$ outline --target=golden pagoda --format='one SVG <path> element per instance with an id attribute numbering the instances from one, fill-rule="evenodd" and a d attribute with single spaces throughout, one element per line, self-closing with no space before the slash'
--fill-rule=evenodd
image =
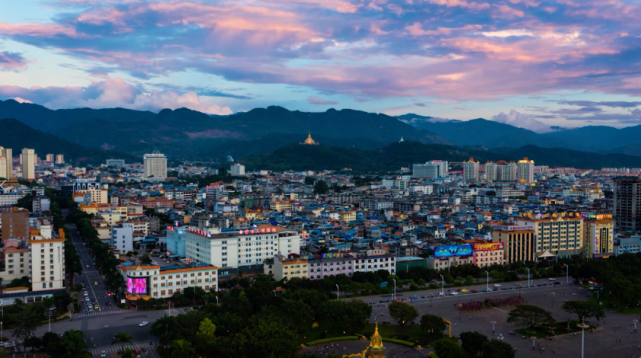
<path id="1" fill-rule="evenodd" d="M 387 358 L 384 354 L 385 347 L 383 346 L 383 342 L 382 338 L 378 332 L 377 319 L 376 320 L 375 331 L 370 340 L 370 345 L 367 347 L 360 353 L 353 354 L 349 355 L 343 355 L 343 358 Z M 369 349 L 369 355 L 367 352 Z"/>
<path id="2" fill-rule="evenodd" d="M 309 133 L 307 139 L 302 143 L 299 144 L 304 145 L 318 145 L 319 143 L 314 141 L 311 136 L 311 133 Z"/>

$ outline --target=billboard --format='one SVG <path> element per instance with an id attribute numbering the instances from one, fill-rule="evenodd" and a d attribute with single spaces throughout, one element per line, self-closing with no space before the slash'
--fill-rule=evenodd
<path id="1" fill-rule="evenodd" d="M 142 294 L 148 294 L 147 285 L 147 278 L 133 278 L 127 277 L 127 293 Z"/>
<path id="2" fill-rule="evenodd" d="M 475 243 L 473 247 L 474 247 L 474 251 L 486 251 L 503 250 L 503 243 L 501 242 L 492 242 L 490 243 Z"/>
<path id="3" fill-rule="evenodd" d="M 472 246 L 469 244 L 465 244 L 463 245 L 448 245 L 438 246 L 434 248 L 435 253 L 435 257 L 440 258 L 446 257 L 461 256 L 467 256 L 472 255 Z"/>

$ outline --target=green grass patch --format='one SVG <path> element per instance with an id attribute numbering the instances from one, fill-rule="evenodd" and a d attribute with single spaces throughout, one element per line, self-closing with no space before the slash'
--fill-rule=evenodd
<path id="1" fill-rule="evenodd" d="M 343 336 L 339 337 L 335 337 L 323 339 L 312 341 L 305 343 L 306 345 L 311 346 L 317 344 L 321 344 L 331 342 L 349 340 L 356 340 L 360 339 L 360 336 Z"/>
<path id="2" fill-rule="evenodd" d="M 607 297 L 601 297 L 598 302 L 604 309 L 611 310 L 615 312 L 630 315 L 636 315 L 641 314 L 641 306 L 631 307 L 627 307 L 619 304 L 613 300 Z M 596 293 L 589 299 L 596 301 Z"/>
<path id="3" fill-rule="evenodd" d="M 397 339 L 389 338 L 385 339 L 384 337 L 384 343 L 389 342 L 398 344 L 410 347 L 414 347 L 416 344 L 412 342 Z"/>

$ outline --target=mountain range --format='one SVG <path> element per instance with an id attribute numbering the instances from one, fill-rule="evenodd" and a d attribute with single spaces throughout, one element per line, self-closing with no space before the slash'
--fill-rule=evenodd
<path id="1" fill-rule="evenodd" d="M 541 134 L 530 130 L 480 118 L 467 121 L 450 120 L 450 121 L 435 120 L 431 117 L 426 117 L 413 114 L 408 114 L 396 117 L 416 128 L 429 131 L 456 145 L 463 146 L 481 146 L 489 148 L 504 147 L 520 147 L 526 145 L 535 145 L 541 147 L 557 147 L 569 149 L 602 153 L 621 153 L 633 155 L 641 155 L 641 125 L 621 129 L 605 126 L 589 126 L 572 129 L 560 130 Z"/>
<path id="2" fill-rule="evenodd" d="M 284 155 L 283 151 L 296 148 L 302 156 L 307 152 L 334 159 L 348 167 L 355 167 L 340 153 L 346 153 L 362 160 L 362 167 L 387 166 L 386 158 L 375 159 L 376 152 L 396 162 L 395 166 L 434 159 L 464 160 L 471 156 L 481 161 L 494 159 L 515 160 L 527 156 L 541 164 L 590 168 L 611 167 L 623 163 L 634 164 L 636 155 L 641 156 L 641 125 L 620 129 L 602 126 L 590 126 L 541 134 L 525 129 L 480 118 L 467 121 L 447 120 L 408 113 L 397 117 L 346 109 L 312 113 L 288 110 L 282 107 L 272 106 L 226 116 L 214 116 L 184 108 L 174 110 L 166 109 L 157 113 L 116 108 L 106 109 L 91 109 L 87 108 L 52 110 L 36 104 L 0 100 L 0 118 L 16 118 L 5 124 L 0 137 L 1 145 L 14 148 L 31 147 L 47 152 L 62 153 L 75 160 L 89 162 L 109 157 L 139 160 L 141 155 L 158 149 L 171 159 L 210 160 L 225 160 L 226 155 L 232 155 L 236 160 L 244 158 L 247 163 L 270 163 L 282 167 L 275 154 Z M 428 146 L 415 148 L 421 154 L 403 152 L 403 156 L 393 154 L 394 144 L 402 138 L 406 141 Z M 310 133 L 321 146 L 309 149 L 298 146 Z M 328 164 L 319 159 L 308 163 L 320 168 Z M 35 142 L 29 136 L 37 127 L 39 141 Z M 18 126 L 21 121 L 25 126 Z"/>
<path id="3" fill-rule="evenodd" d="M 76 144 L 60 138 L 54 135 L 32 128 L 17 120 L 6 118 L 0 120 L 0 146 L 13 149 L 13 155 L 18 156 L 22 148 L 31 148 L 35 150 L 36 154 L 42 158 L 47 154 L 63 154 L 66 162 L 76 165 L 83 164 L 98 165 L 102 163 L 104 164 L 106 160 L 115 158 L 124 159 L 128 162 L 141 162 L 142 158 L 125 153 L 109 151 L 98 148 L 91 148 Z"/>

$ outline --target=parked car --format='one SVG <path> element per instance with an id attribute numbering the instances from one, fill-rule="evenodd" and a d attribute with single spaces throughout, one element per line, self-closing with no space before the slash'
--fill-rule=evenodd
<path id="1" fill-rule="evenodd" d="M 146 321 L 144 321 L 140 323 L 139 326 L 142 327 L 148 325 L 148 322 Z"/>

